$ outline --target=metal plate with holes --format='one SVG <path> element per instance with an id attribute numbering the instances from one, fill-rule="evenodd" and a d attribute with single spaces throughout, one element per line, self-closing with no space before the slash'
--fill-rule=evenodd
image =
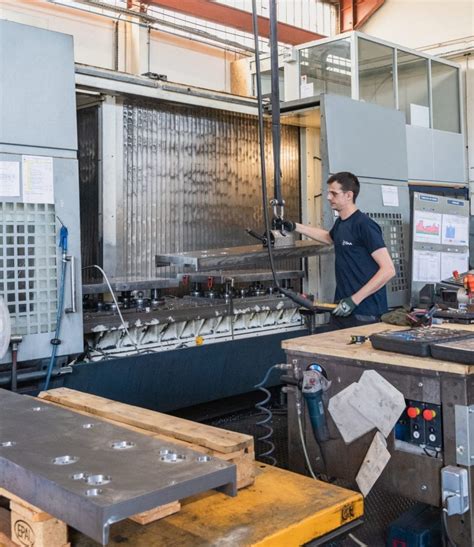
<path id="1" fill-rule="evenodd" d="M 235 247 L 181 253 L 156 255 L 155 262 L 157 267 L 165 266 L 173 264 L 193 267 L 195 271 L 214 269 L 232 269 L 244 265 L 251 265 L 258 264 L 263 260 L 268 260 L 268 250 L 260 244 Z M 300 258 L 325 254 L 332 252 L 333 247 L 307 240 L 300 240 L 295 242 L 295 246 L 275 248 L 272 250 L 275 260 L 296 258 Z"/>
<path id="2" fill-rule="evenodd" d="M 455 439 L 456 443 L 456 464 L 461 465 L 470 466 L 474 465 L 474 405 L 467 406 L 461 405 L 455 405 L 455 421 L 456 435 Z"/>
<path id="3" fill-rule="evenodd" d="M 175 444 L 141 435 L 110 424 L 41 402 L 34 398 L 0 390 L 0 486 L 79 530 L 102 544 L 107 544 L 110 524 L 146 510 L 211 489 L 219 489 L 230 495 L 236 495 L 236 469 L 234 465 Z"/>

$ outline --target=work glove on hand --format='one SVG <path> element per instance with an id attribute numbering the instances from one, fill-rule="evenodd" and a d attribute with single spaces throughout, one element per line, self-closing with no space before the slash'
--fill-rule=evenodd
<path id="1" fill-rule="evenodd" d="M 272 222 L 272 228 L 278 230 L 283 231 L 289 233 L 294 231 L 296 227 L 296 223 L 290 220 L 283 220 L 280 218 L 274 218 Z"/>
<path id="2" fill-rule="evenodd" d="M 350 316 L 357 306 L 354 302 L 350 296 L 345 298 L 341 299 L 332 313 L 333 315 L 341 317 L 346 317 Z"/>

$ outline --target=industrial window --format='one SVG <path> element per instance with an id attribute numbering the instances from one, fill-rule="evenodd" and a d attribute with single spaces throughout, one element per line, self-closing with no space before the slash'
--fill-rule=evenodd
<path id="1" fill-rule="evenodd" d="M 44 204 L 30 204 L 6 202 L 0 202 L 0 293 L 7 303 L 12 322 L 12 332 L 19 335 L 36 334 L 54 331 L 55 327 L 57 302 L 57 284 L 55 222 L 55 212 L 54 205 Z"/>
<path id="2" fill-rule="evenodd" d="M 395 108 L 394 69 L 394 48 L 364 39 L 358 38 L 359 99 L 387 107 Z"/>
<path id="3" fill-rule="evenodd" d="M 300 76 L 302 86 L 312 85 L 311 93 L 306 90 L 304 95 L 318 95 L 322 93 L 331 93 L 351 97 L 351 40 L 347 38 L 323 44 L 300 50 Z M 303 87 L 300 91 L 303 93 Z"/>
<path id="4" fill-rule="evenodd" d="M 460 115 L 459 76 L 457 68 L 438 62 L 431 60 L 431 77 L 433 108 L 433 127 L 436 129 L 460 133 Z"/>
<path id="5" fill-rule="evenodd" d="M 398 80 L 399 110 L 406 113 L 406 120 L 407 124 L 430 128 L 430 112 L 428 74 L 428 59 L 398 49 L 397 56 Z"/>

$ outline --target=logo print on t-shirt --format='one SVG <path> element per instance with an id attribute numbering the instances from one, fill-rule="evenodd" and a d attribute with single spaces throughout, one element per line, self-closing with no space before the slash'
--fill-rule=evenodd
<path id="1" fill-rule="evenodd" d="M 348 246 L 352 246 L 352 242 L 349 242 L 345 240 L 343 240 L 342 243 L 343 246 L 350 245 Z"/>

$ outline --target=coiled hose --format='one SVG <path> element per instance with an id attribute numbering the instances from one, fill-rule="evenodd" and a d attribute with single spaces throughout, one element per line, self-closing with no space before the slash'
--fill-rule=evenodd
<path id="1" fill-rule="evenodd" d="M 270 409 L 266 406 L 271 398 L 271 394 L 269 390 L 264 387 L 273 369 L 281 367 L 278 365 L 274 365 L 269 368 L 264 378 L 261 382 L 254 386 L 265 394 L 265 398 L 254 406 L 265 416 L 255 424 L 266 430 L 265 434 L 257 438 L 258 441 L 267 445 L 268 446 L 268 450 L 262 453 L 258 454 L 258 457 L 264 458 L 274 467 L 277 463 L 276 458 L 272 455 L 275 449 L 274 443 L 270 440 L 273 435 L 273 428 L 271 424 L 272 423 L 273 415 Z"/>

